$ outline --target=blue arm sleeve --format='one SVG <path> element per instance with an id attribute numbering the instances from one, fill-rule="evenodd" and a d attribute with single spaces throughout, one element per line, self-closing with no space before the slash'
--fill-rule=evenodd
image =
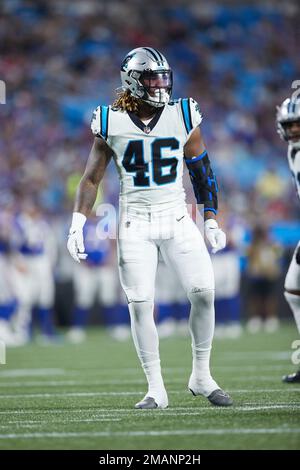
<path id="1" fill-rule="evenodd" d="M 185 159 L 193 187 L 195 196 L 198 204 L 204 204 L 204 211 L 213 211 L 216 215 L 218 208 L 218 186 L 215 174 L 214 173 L 211 168 L 209 159 L 206 150 L 203 153 L 196 157 L 189 159 Z"/>

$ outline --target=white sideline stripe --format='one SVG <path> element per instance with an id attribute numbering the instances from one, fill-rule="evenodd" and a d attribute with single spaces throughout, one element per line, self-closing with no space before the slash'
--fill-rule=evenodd
<path id="1" fill-rule="evenodd" d="M 50 368 L 44 368 L 42 369 L 12 369 L 0 372 L 0 377 L 24 377 L 29 376 L 58 375 L 62 375 L 66 374 L 64 369 Z"/>
<path id="2" fill-rule="evenodd" d="M 173 436 L 204 435 L 245 434 L 296 434 L 300 433 L 300 428 L 284 428 L 250 428 L 232 429 L 228 428 L 220 429 L 207 429 L 201 430 L 197 429 L 191 430 L 173 430 L 151 431 L 132 431 L 124 432 L 120 431 L 112 432 L 114 431 L 92 432 L 66 432 L 26 433 L 0 434 L 0 439 L 18 439 L 53 438 L 67 438 L 90 437 L 144 437 Z"/>
<path id="3" fill-rule="evenodd" d="M 0 387 L 6 388 L 15 387 L 20 387 L 24 388 L 29 387 L 41 387 L 45 386 L 49 387 L 68 386 L 87 386 L 85 385 L 93 386 L 112 385 L 145 384 L 145 379 L 125 379 L 123 380 L 110 380 L 88 381 L 76 380 L 40 381 L 14 382 L 0 382 Z M 259 381 L 278 382 L 278 377 L 273 375 L 272 377 L 264 377 L 256 375 L 258 376 L 244 377 L 237 377 L 236 380 L 240 382 L 249 382 L 254 380 Z M 166 383 L 171 384 L 180 383 L 185 384 L 185 377 L 181 378 L 174 378 L 170 379 L 166 378 L 165 381 Z M 234 380 L 236 379 L 231 377 L 230 380 Z"/>
<path id="4" fill-rule="evenodd" d="M 238 360 L 242 358 L 251 359 L 259 358 L 259 359 L 282 360 L 290 359 L 291 353 L 290 351 L 241 351 L 239 352 L 226 352 L 222 353 L 222 359 Z"/>
<path id="5" fill-rule="evenodd" d="M 271 393 L 290 392 L 300 392 L 300 388 L 295 388 L 295 387 L 287 389 L 287 388 L 283 386 L 283 388 L 273 389 L 266 389 L 268 388 L 262 389 L 236 389 L 238 390 L 233 389 L 229 389 L 229 392 L 234 393 Z"/>
<path id="6" fill-rule="evenodd" d="M 140 374 L 140 370 L 137 366 L 136 368 L 114 368 L 109 370 L 97 369 L 98 368 L 92 369 L 68 370 L 51 368 L 35 369 L 11 369 L 3 371 L 0 371 L 0 378 L 3 377 L 7 378 L 22 377 L 57 375 L 69 375 L 73 376 L 85 374 L 102 374 L 121 373 L 127 374 L 129 373 Z M 283 370 L 284 365 L 259 365 L 229 366 L 231 365 L 212 365 L 212 370 L 218 369 L 232 371 L 252 371 L 257 372 L 277 370 Z M 163 367 L 163 373 L 174 373 L 174 371 L 188 373 L 189 369 L 186 367 Z"/>
<path id="7" fill-rule="evenodd" d="M 1 395 L 1 399 L 5 399 L 34 398 L 40 398 L 63 397 L 84 397 L 107 396 L 137 396 L 141 394 L 145 393 L 145 391 L 140 391 L 136 390 L 134 391 L 106 392 L 80 392 L 44 393 L 22 394 L 11 394 Z M 286 388 L 276 389 L 270 389 L 264 388 L 262 389 L 229 389 L 228 391 L 231 393 L 270 393 L 287 392 Z M 168 394 L 180 394 L 187 393 L 187 390 L 175 390 L 171 391 L 168 391 Z M 288 388 L 288 392 L 299 392 L 300 388 Z"/>
<path id="8" fill-rule="evenodd" d="M 7 421 L 5 425 L 0 425 L 0 428 L 4 429 L 9 428 L 13 425 L 20 427 L 37 427 L 45 425 L 62 424 L 66 426 L 70 423 L 89 423 L 109 421 L 120 421 L 129 417 L 141 418 L 145 418 L 145 414 L 135 410 L 135 413 L 130 412 L 130 410 L 123 411 L 105 413 L 102 415 L 96 415 L 86 419 L 70 419 L 66 417 L 64 420 L 49 419 L 45 420 L 33 420 L 19 421 L 21 420 Z M 176 416 L 176 417 L 189 416 L 202 416 L 207 413 L 207 411 L 211 412 L 211 410 L 220 411 L 216 408 L 198 408 L 189 409 L 192 411 L 187 411 L 176 410 L 176 408 L 172 408 L 168 410 L 153 410 L 151 416 L 153 416 L 158 413 L 166 418 Z M 273 410 L 283 409 L 294 410 L 300 410 L 300 404 L 292 405 L 287 404 L 285 405 L 255 406 L 251 407 L 243 406 L 238 406 L 233 408 L 234 411 L 253 412 L 251 411 Z M 225 408 L 221 409 L 225 411 Z"/>
<path id="9" fill-rule="evenodd" d="M 63 393 L 65 392 L 59 393 L 47 393 L 25 394 L 13 394 L 1 395 L 1 399 L 3 398 L 7 399 L 14 398 L 12 399 L 19 398 L 40 398 L 63 397 L 84 397 L 107 396 L 125 396 L 130 395 L 137 396 L 144 393 L 141 391 L 125 391 L 121 392 L 71 392 Z M 182 392 L 177 392 L 180 393 Z"/>
<path id="10" fill-rule="evenodd" d="M 112 417 L 108 417 L 106 416 L 102 418 L 88 419 L 73 419 L 65 421 L 66 420 L 52 421 L 27 421 L 23 423 L 21 422 L 8 422 L 7 424 L 1 425 L 0 424 L 0 429 L 5 429 L 13 427 L 11 426 L 13 425 L 17 425 L 17 427 L 26 427 L 31 428 L 38 427 L 44 425 L 48 426 L 50 424 L 63 424 L 67 425 L 69 423 L 83 423 L 106 422 L 112 422 L 121 421 L 122 418 Z"/>
<path id="11" fill-rule="evenodd" d="M 139 411 L 133 408 L 116 408 L 112 409 L 104 408 L 97 408 L 97 411 L 93 408 L 81 409 L 55 408 L 57 409 L 45 410 L 35 410 L 37 409 L 20 410 L 0 411 L 0 414 L 5 415 L 28 415 L 34 414 L 38 415 L 62 413 L 77 414 L 88 414 L 98 412 L 95 416 L 99 417 L 99 413 L 105 413 L 105 415 L 123 413 L 127 415 L 146 416 Z M 203 412 L 228 412 L 229 410 L 246 411 L 277 408 L 296 408 L 300 407 L 299 402 L 294 402 L 290 403 L 284 403 L 273 405 L 246 404 L 245 406 L 235 406 L 231 408 L 207 407 L 170 407 L 169 409 L 148 411 L 155 414 L 160 413 L 168 415 L 174 411 L 179 412 L 192 411 L 196 413 Z"/>
<path id="12" fill-rule="evenodd" d="M 72 380 L 50 381 L 39 381 L 17 382 L 0 382 L 0 387 L 28 387 L 51 386 L 87 386 L 87 382 L 89 386 L 114 385 L 145 384 L 147 379 L 125 379 L 123 380 L 104 380 L 92 381 Z M 185 383 L 185 378 L 180 379 L 165 380 L 170 383 Z"/>
<path id="13" fill-rule="evenodd" d="M 281 409 L 300 409 L 300 404 L 298 403 L 292 405 L 290 404 L 285 404 L 281 405 L 277 404 L 272 405 L 254 406 L 251 407 L 247 406 L 234 407 L 235 410 L 242 411 L 258 411 L 262 410 Z"/>

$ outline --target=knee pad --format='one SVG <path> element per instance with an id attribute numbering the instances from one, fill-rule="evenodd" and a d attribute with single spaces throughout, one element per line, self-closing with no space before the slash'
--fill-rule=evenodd
<path id="1" fill-rule="evenodd" d="M 128 307 L 130 315 L 131 323 L 133 322 L 137 325 L 140 323 L 144 323 L 146 318 L 147 322 L 151 321 L 150 322 L 154 321 L 153 316 L 154 302 L 150 301 L 134 301 L 128 303 Z"/>
<path id="2" fill-rule="evenodd" d="M 291 289 L 285 288 L 284 292 L 284 296 L 288 303 L 291 298 L 300 298 L 300 294 L 299 294 L 295 292 L 293 292 L 293 289 Z"/>
<path id="3" fill-rule="evenodd" d="M 213 306 L 214 302 L 214 296 L 215 292 L 214 289 L 200 288 L 197 289 L 195 288 L 187 294 L 191 304 L 197 305 L 200 308 L 210 308 Z"/>
<path id="4" fill-rule="evenodd" d="M 127 300 L 128 303 L 138 302 L 154 302 L 154 292 L 142 292 L 142 290 L 138 288 L 137 289 L 129 288 L 125 288 L 124 290 Z"/>

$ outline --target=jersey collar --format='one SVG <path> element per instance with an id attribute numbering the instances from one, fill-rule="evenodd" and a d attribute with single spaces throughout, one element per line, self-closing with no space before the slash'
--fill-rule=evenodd
<path id="1" fill-rule="evenodd" d="M 143 122 L 136 114 L 132 112 L 128 112 L 128 114 L 133 123 L 146 134 L 149 134 L 153 129 L 157 123 L 165 107 L 166 106 L 162 106 L 148 124 L 143 123 Z"/>

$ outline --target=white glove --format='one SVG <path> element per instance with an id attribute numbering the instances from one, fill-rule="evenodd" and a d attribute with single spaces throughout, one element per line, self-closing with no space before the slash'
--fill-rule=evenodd
<path id="1" fill-rule="evenodd" d="M 67 246 L 69 252 L 73 259 L 79 263 L 81 259 L 86 259 L 88 255 L 84 253 L 85 249 L 84 245 L 83 232 L 83 228 L 86 220 L 86 216 L 78 212 L 74 212 L 73 214 L 71 226 L 69 232 Z"/>
<path id="2" fill-rule="evenodd" d="M 212 247 L 212 253 L 215 253 L 214 254 L 218 251 L 226 247 L 226 234 L 218 227 L 218 223 L 213 219 L 209 219 L 205 221 L 204 226 L 205 235 L 207 239 L 210 243 Z"/>

